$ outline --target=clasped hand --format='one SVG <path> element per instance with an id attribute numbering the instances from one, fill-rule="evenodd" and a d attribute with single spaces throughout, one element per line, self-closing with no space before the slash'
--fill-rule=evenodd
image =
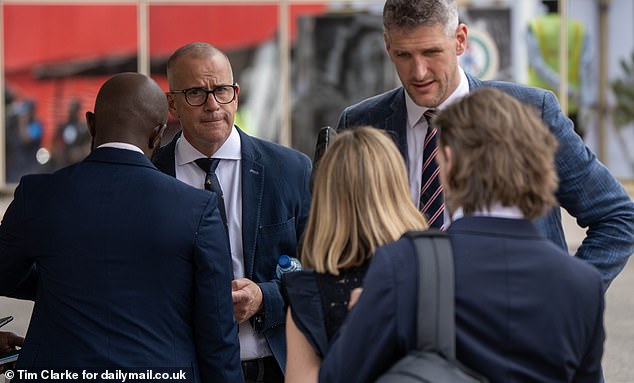
<path id="1" fill-rule="evenodd" d="M 239 325 L 250 318 L 261 310 L 263 306 L 263 298 L 261 289 L 256 283 L 246 278 L 241 278 L 232 281 L 232 295 L 234 315 Z"/>

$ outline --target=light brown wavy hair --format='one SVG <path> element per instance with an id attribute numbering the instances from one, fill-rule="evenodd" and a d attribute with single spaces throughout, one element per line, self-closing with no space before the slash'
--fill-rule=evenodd
<path id="1" fill-rule="evenodd" d="M 395 240 L 407 231 L 427 229 L 427 224 L 412 202 L 409 194 L 407 174 L 403 158 L 395 145 L 385 132 L 368 126 L 340 132 L 321 160 L 315 175 L 311 208 L 301 253 L 301 260 L 304 267 L 313 269 L 318 272 L 338 275 L 340 270 L 362 265 L 371 257 L 377 247 Z"/>
<path id="2" fill-rule="evenodd" d="M 558 186 L 558 177 L 555 169 L 554 160 L 557 142 L 535 110 L 507 94 L 492 88 L 483 88 L 470 93 L 460 101 L 445 108 L 434 122 L 440 131 L 439 142 L 441 147 L 450 146 L 452 153 L 452 167 L 446 175 L 445 200 L 451 211 L 461 206 L 466 214 L 489 209 L 496 203 L 518 207 L 528 219 L 533 219 L 546 213 L 549 208 L 556 204 L 555 192 Z"/>

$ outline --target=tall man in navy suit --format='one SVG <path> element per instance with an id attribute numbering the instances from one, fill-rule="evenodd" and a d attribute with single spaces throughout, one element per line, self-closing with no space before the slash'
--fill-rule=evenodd
<path id="1" fill-rule="evenodd" d="M 447 107 L 436 121 L 440 131 L 439 156 L 440 173 L 452 222 L 447 230 L 453 252 L 455 281 L 456 358 L 466 366 L 488 377 L 491 382 L 599 382 L 601 377 L 601 360 L 605 335 L 603 326 L 604 294 L 600 273 L 592 266 L 571 256 L 541 235 L 531 221 L 556 203 L 557 174 L 553 166 L 557 142 L 534 110 L 499 90 L 482 88 Z M 372 382 L 407 352 L 416 348 L 418 272 L 416 251 L 410 239 L 404 237 L 377 250 L 365 278 L 363 292 L 327 353 L 320 370 L 320 382 Z"/>
<path id="2" fill-rule="evenodd" d="M 168 108 L 163 90 L 148 77 L 133 72 L 114 76 L 103 84 L 97 96 L 94 112 L 85 114 L 92 137 L 92 153 L 83 161 L 52 174 L 24 176 L 0 227 L 0 294 L 7 295 L 36 285 L 34 309 L 17 367 L 35 373 L 42 370 L 91 372 L 99 374 L 83 380 L 97 381 L 105 371 L 153 370 L 179 379 L 184 372 L 188 382 L 242 382 L 237 327 L 231 311 L 231 266 L 226 238 L 218 207 L 218 196 L 197 190 L 161 173 L 148 159 L 158 146 L 168 118 Z"/>
<path id="3" fill-rule="evenodd" d="M 362 125 L 372 125 L 386 130 L 391 133 L 404 158 L 408 168 L 412 200 L 422 208 L 426 204 L 424 189 L 431 178 L 423 175 L 423 162 L 425 141 L 429 126 L 424 115 L 428 109 L 442 110 L 471 91 L 484 87 L 498 88 L 535 107 L 559 142 L 556 161 L 560 184 L 557 194 L 558 204 L 575 217 L 580 226 L 587 228 L 587 235 L 577 252 L 576 256 L 592 264 L 601 272 L 606 288 L 622 269 L 634 249 L 634 204 L 622 187 L 575 133 L 572 122 L 562 114 L 556 98 L 552 92 L 516 84 L 494 81 L 482 81 L 464 72 L 456 60 L 466 49 L 468 28 L 459 22 L 455 0 L 386 0 L 383 13 L 385 46 L 399 76 L 403 86 L 365 100 L 344 110 L 339 120 L 338 129 L 346 129 Z M 563 249 L 567 248 L 562 226 L 559 205 L 536 220 L 538 231 Z M 439 215 L 439 226 L 449 218 L 446 212 Z"/>
<path id="4" fill-rule="evenodd" d="M 215 173 L 223 195 L 225 214 L 233 264 L 233 310 L 239 326 L 242 365 L 246 381 L 282 382 L 286 356 L 284 325 L 286 308 L 275 273 L 278 256 L 284 254 L 295 255 L 298 242 L 306 224 L 310 203 L 309 181 L 312 164 L 307 156 L 295 150 L 249 136 L 234 125 L 240 88 L 234 79 L 230 62 L 225 54 L 209 44 L 196 42 L 186 45 L 175 51 L 168 61 L 167 71 L 169 86 L 168 97 L 170 112 L 181 121 L 182 133 L 177 134 L 173 141 L 159 150 L 155 157 L 155 163 L 159 169 L 197 188 L 203 188 L 210 175 L 198 165 L 199 159 L 219 159 Z"/>

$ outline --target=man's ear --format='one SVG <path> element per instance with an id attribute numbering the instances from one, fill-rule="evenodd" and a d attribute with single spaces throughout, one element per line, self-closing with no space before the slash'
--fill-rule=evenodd
<path id="1" fill-rule="evenodd" d="M 86 119 L 87 127 L 92 138 L 94 139 L 95 135 L 95 116 L 93 112 L 87 111 L 85 117 L 86 115 Z"/>
<path id="2" fill-rule="evenodd" d="M 173 94 L 169 93 L 166 92 L 166 97 L 168 102 L 168 106 L 169 112 L 173 117 L 178 119 L 179 117 L 178 112 L 175 105 L 175 98 Z"/>
<path id="3" fill-rule="evenodd" d="M 148 143 L 148 148 L 153 149 L 157 148 L 160 144 L 161 139 L 167 126 L 167 123 L 153 127 L 153 131 Z"/>
<path id="4" fill-rule="evenodd" d="M 460 23 L 456 30 L 456 55 L 459 56 L 463 54 L 466 50 L 468 41 L 468 32 L 467 27 L 464 23 Z"/>

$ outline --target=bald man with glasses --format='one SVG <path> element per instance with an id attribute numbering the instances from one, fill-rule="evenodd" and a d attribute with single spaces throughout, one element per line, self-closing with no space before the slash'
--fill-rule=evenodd
<path id="1" fill-rule="evenodd" d="M 169 88 L 167 94 L 170 111 L 180 122 L 182 129 L 169 144 L 158 150 L 154 160 L 159 169 L 192 186 L 219 194 L 224 202 L 225 221 L 233 266 L 233 311 L 238 322 L 243 374 L 247 382 L 282 382 L 286 356 L 284 325 L 286 307 L 280 291 L 279 281 L 275 277 L 275 269 L 278 257 L 283 254 L 295 255 L 298 242 L 306 224 L 310 203 L 309 181 L 312 169 L 310 159 L 298 151 L 249 136 L 234 124 L 240 89 L 234 78 L 230 62 L 224 53 L 207 43 L 195 42 L 177 49 L 168 60 L 167 69 Z"/>

